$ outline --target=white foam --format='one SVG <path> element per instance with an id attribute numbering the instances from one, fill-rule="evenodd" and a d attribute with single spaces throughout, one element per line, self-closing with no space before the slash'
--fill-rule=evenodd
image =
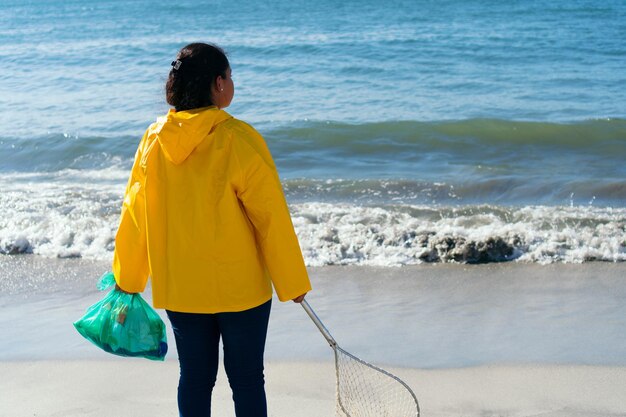
<path id="1" fill-rule="evenodd" d="M 375 266 L 394 266 L 433 262 L 487 262 L 516 259 L 522 261 L 545 263 L 560 262 L 575 263 L 593 260 L 610 261 L 626 261 L 626 209 L 592 207 L 588 205 L 577 207 L 528 206 L 519 208 L 496 206 L 440 206 L 399 204 L 378 206 L 343 203 L 308 202 L 291 204 L 293 220 L 307 265 L 312 266 L 353 264 Z M 91 259 L 110 260 L 112 253 L 127 170 L 115 167 L 90 171 L 67 169 L 53 173 L 24 173 L 6 174 L 0 181 L 3 192 L 0 196 L 0 251 L 12 253 L 31 253 L 48 257 L 81 257 Z"/>
<path id="2" fill-rule="evenodd" d="M 439 261 L 452 262 L 467 251 L 467 244 L 485 242 L 498 238 L 512 249 L 511 259 L 543 263 L 560 262 L 582 262 L 591 260 L 614 261 L 626 261 L 626 209 L 582 207 L 552 207 L 542 206 L 511 208 L 483 206 L 452 208 L 440 208 L 424 206 L 405 206 L 404 209 L 316 203 L 292 205 L 294 221 L 307 263 L 313 266 L 333 264 L 356 264 L 376 266 L 392 266 L 421 263 L 425 254 L 433 253 L 439 257 Z M 422 214 L 414 216 L 406 212 L 407 207 Z"/>
<path id="3" fill-rule="evenodd" d="M 112 252 L 124 185 L 120 178 L 127 177 L 128 173 L 116 168 L 90 171 L 68 169 L 54 173 L 17 173 L 5 175 L 2 180 L 2 188 L 4 192 L 0 196 L 0 208 L 3 214 L 0 224 L 0 249 L 11 252 L 32 253 L 49 257 L 82 257 L 94 259 L 109 259 Z"/>

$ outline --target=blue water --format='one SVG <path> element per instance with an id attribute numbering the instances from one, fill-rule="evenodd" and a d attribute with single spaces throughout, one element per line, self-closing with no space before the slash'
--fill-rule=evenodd
<path id="1" fill-rule="evenodd" d="M 0 1 L 0 140 L 0 252 L 33 253 L 45 256 L 110 257 L 123 188 L 138 141 L 147 125 L 167 110 L 162 87 L 177 50 L 190 41 L 215 41 L 229 52 L 236 89 L 230 113 L 255 125 L 265 136 L 277 162 L 307 262 L 311 265 L 342 263 L 389 265 L 444 261 L 487 262 L 517 259 L 536 262 L 626 261 L 626 38 L 626 4 L 622 1 L 397 1 L 291 2 L 105 1 Z M 490 246 L 498 247 L 483 257 L 473 253 L 474 248 Z"/>
<path id="2" fill-rule="evenodd" d="M 362 122 L 408 120 L 438 120 L 484 118 L 562 121 L 623 117 L 626 104 L 626 54 L 626 4 L 621 1 L 508 1 L 388 1 L 384 5 L 376 1 L 259 2 L 137 1 L 1 1 L 0 16 L 0 44 L 2 123 L 19 137 L 55 133 L 102 136 L 137 135 L 154 116 L 166 109 L 162 95 L 163 83 L 173 56 L 182 45 L 195 40 L 216 41 L 230 53 L 237 91 L 231 110 L 235 115 L 265 127 L 302 120 Z"/>

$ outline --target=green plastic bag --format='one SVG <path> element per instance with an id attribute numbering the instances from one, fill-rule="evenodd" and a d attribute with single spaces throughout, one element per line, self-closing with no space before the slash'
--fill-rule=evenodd
<path id="1" fill-rule="evenodd" d="M 119 356 L 142 357 L 153 360 L 163 360 L 167 352 L 167 345 L 165 325 L 154 309 L 138 294 L 128 294 L 113 288 L 102 300 L 91 306 L 83 317 L 73 323 L 77 331 L 84 337 L 105 351 Z M 101 291 L 115 285 L 114 275 L 110 272 L 103 275 L 100 279 L 97 286 Z"/>

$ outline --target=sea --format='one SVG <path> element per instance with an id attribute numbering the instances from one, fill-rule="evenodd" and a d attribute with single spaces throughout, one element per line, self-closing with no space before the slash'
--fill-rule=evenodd
<path id="1" fill-rule="evenodd" d="M 276 162 L 306 262 L 310 266 L 345 265 L 392 267 L 428 263 L 571 263 L 626 262 L 626 2 L 619 0 L 490 1 L 484 0 L 234 1 L 0 0 L 0 253 L 55 258 L 111 259 L 125 185 L 139 140 L 147 126 L 168 110 L 163 87 L 172 61 L 180 47 L 195 41 L 215 42 L 229 54 L 236 91 L 229 113 L 255 126 L 265 138 Z"/>

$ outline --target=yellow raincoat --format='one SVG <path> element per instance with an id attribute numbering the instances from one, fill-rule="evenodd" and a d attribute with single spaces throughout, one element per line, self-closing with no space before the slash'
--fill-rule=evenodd
<path id="1" fill-rule="evenodd" d="M 116 235 L 113 270 L 118 285 L 127 292 L 142 292 L 151 276 L 154 307 L 183 312 L 204 313 L 240 311 L 255 307 L 269 300 L 272 295 L 272 283 L 281 301 L 287 301 L 309 291 L 311 286 L 276 169 L 270 153 L 261 135 L 249 125 L 214 107 L 177 112 L 171 110 L 148 128 L 139 145 L 125 195 L 119 227 Z"/>

